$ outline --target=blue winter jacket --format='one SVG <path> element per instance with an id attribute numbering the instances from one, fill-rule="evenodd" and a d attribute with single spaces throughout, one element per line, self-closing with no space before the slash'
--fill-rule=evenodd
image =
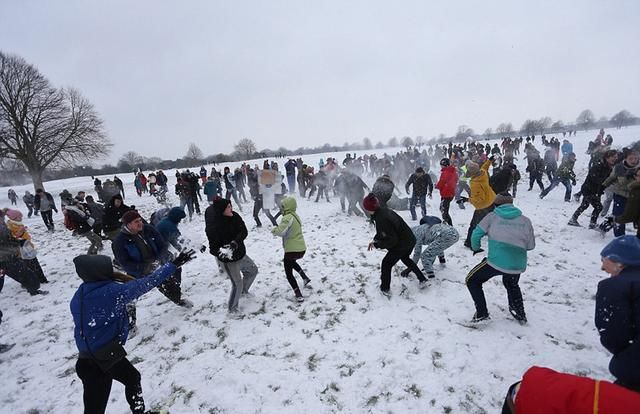
<path id="1" fill-rule="evenodd" d="M 563 143 L 561 147 L 561 152 L 563 155 L 563 156 L 573 152 L 573 144 L 569 142 L 565 143 Z"/>
<path id="2" fill-rule="evenodd" d="M 609 370 L 616 378 L 629 385 L 640 386 L 640 267 L 628 267 L 623 269 L 619 275 L 605 279 L 599 282 L 596 297 L 595 324 L 599 332 L 602 345 L 613 355 L 609 365 Z"/>
<path id="3" fill-rule="evenodd" d="M 217 196 L 222 196 L 222 189 L 220 181 L 217 179 L 210 179 L 205 183 L 203 191 L 206 196 L 208 201 L 211 202 Z"/>
<path id="4" fill-rule="evenodd" d="M 115 338 L 124 345 L 128 336 L 129 327 L 126 304 L 141 296 L 163 282 L 176 271 L 176 266 L 171 263 L 167 263 L 150 275 L 127 283 L 119 283 L 112 280 L 102 280 L 82 283 L 69 303 L 75 326 L 74 333 L 76 345 L 80 353 L 91 354 L 108 344 Z"/>
<path id="5" fill-rule="evenodd" d="M 154 227 L 145 224 L 142 232 L 138 235 L 133 235 L 124 227 L 112 243 L 112 248 L 114 255 L 126 273 L 137 278 L 145 275 L 145 270 L 150 268 L 152 262 L 165 259 L 167 254 L 168 244 Z M 151 260 L 145 262 L 139 249 L 136 243 L 136 237 L 141 237 L 148 246 L 152 256 Z"/>
<path id="6" fill-rule="evenodd" d="M 496 269 L 508 274 L 520 274 L 526 270 L 527 262 L 527 251 L 535 248 L 535 241 L 533 228 L 530 220 L 522 214 L 520 210 L 511 204 L 504 204 L 496 207 L 494 211 L 483 218 L 473 231 L 471 238 L 471 246 L 474 251 L 480 249 L 480 242 L 483 236 L 488 235 L 488 249 L 487 262 Z"/>
<path id="7" fill-rule="evenodd" d="M 178 240 L 181 234 L 178 228 L 178 225 L 182 219 L 186 217 L 186 214 L 182 208 L 173 206 L 165 218 L 156 225 L 156 230 L 161 234 L 162 238 L 178 250 L 182 250 Z"/>

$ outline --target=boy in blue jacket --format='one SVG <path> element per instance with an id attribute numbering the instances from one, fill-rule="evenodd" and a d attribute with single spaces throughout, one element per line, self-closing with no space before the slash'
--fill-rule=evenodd
<path id="1" fill-rule="evenodd" d="M 502 275 L 504 285 L 507 291 L 510 312 L 519 323 L 526 324 L 527 320 L 525 314 L 521 290 L 518 284 L 520 274 L 526 270 L 527 262 L 527 251 L 535 249 L 535 240 L 533 228 L 530 220 L 522 214 L 520 210 L 513 205 L 513 199 L 509 193 L 499 193 L 494 200 L 495 209 L 481 220 L 473 232 L 471 238 L 471 247 L 475 254 L 483 251 L 480 247 L 481 238 L 488 235 L 488 255 L 476 266 L 469 273 L 466 278 L 466 283 L 475 304 L 476 312 L 471 322 L 475 322 L 490 319 L 482 286 L 485 282 L 498 275 Z"/>
<path id="2" fill-rule="evenodd" d="M 173 262 L 166 264 L 147 276 L 134 279 L 122 274 L 114 273 L 111 260 L 108 256 L 96 255 L 84 255 L 76 257 L 74 261 L 77 273 L 83 281 L 71 300 L 70 307 L 74 322 L 74 335 L 79 354 L 76 366 L 76 372 L 82 381 L 84 390 L 83 396 L 85 413 L 105 413 L 113 379 L 125 385 L 125 394 L 132 413 L 145 413 L 145 406 L 142 394 L 140 374 L 126 357 L 126 352 L 123 347 L 128 337 L 129 327 L 126 305 L 160 284 L 168 278 L 180 267 L 194 258 L 194 251 L 181 253 Z M 126 283 L 118 283 L 116 279 L 131 280 Z"/>

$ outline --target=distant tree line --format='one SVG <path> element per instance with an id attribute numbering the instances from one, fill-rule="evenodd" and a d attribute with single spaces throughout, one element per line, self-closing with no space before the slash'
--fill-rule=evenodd
<path id="1" fill-rule="evenodd" d="M 56 88 L 33 66 L 20 57 L 0 52 L 0 171 L 0 186 L 32 181 L 35 187 L 43 187 L 43 181 L 80 176 L 96 176 L 131 173 L 137 171 L 198 168 L 202 165 L 223 163 L 235 161 L 293 156 L 329 152 L 352 151 L 365 151 L 390 147 L 410 147 L 464 141 L 470 137 L 474 139 L 496 139 L 504 136 L 554 134 L 570 130 L 585 130 L 597 128 L 619 128 L 640 124 L 640 119 L 624 109 L 609 118 L 605 117 L 597 118 L 591 110 L 586 109 L 579 114 L 574 123 L 565 125 L 561 120 L 554 121 L 549 116 L 538 119 L 527 119 L 517 131 L 510 122 L 501 123 L 494 129 L 488 128 L 480 135 L 467 125 L 460 125 L 454 135 L 441 134 L 427 139 L 422 136 L 391 137 L 385 142 L 379 141 L 374 144 L 368 136 L 357 142 L 336 145 L 328 144 L 312 147 L 266 149 L 258 150 L 254 141 L 246 137 L 239 140 L 230 154 L 221 153 L 205 156 L 200 148 L 194 143 L 190 143 L 184 156 L 176 159 L 162 159 L 158 157 L 142 155 L 130 150 L 123 154 L 115 165 L 107 164 L 100 167 L 93 166 L 91 162 L 107 155 L 112 145 L 105 133 L 101 119 L 90 102 L 74 89 Z"/>

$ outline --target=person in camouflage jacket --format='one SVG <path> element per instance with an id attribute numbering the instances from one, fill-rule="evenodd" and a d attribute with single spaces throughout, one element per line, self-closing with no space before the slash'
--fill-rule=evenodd
<path id="1" fill-rule="evenodd" d="M 547 194 L 561 183 L 564 185 L 566 190 L 564 200 L 566 202 L 571 202 L 571 197 L 572 185 L 576 185 L 576 177 L 573 170 L 576 159 L 575 153 L 570 153 L 565 158 L 558 169 L 554 178 L 550 185 L 545 189 L 544 189 L 540 195 L 540 199 L 543 199 Z"/>

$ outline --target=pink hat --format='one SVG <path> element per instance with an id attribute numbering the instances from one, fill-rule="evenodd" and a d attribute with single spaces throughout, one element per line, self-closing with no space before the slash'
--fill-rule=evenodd
<path id="1" fill-rule="evenodd" d="M 6 212 L 6 217 L 13 221 L 22 221 L 23 216 L 21 212 L 17 210 L 12 209 L 8 209 Z"/>

